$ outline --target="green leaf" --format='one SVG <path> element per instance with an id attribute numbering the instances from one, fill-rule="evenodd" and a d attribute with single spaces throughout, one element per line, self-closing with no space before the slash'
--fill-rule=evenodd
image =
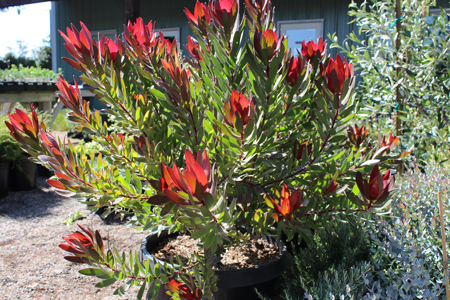
<path id="1" fill-rule="evenodd" d="M 79 273 L 85 275 L 90 276 L 94 276 L 101 275 L 105 273 L 103 270 L 94 268 L 86 268 L 88 269 L 83 269 L 79 270 Z"/>
<path id="2" fill-rule="evenodd" d="M 95 287 L 100 288 L 106 287 L 116 282 L 117 280 L 117 278 L 113 278 L 115 277 L 111 278 L 110 278 L 100 282 L 95 285 Z"/>
<path id="3" fill-rule="evenodd" d="M 138 300 L 141 300 L 144 292 L 145 290 L 146 285 L 146 281 L 144 281 L 138 292 L 137 297 Z"/>

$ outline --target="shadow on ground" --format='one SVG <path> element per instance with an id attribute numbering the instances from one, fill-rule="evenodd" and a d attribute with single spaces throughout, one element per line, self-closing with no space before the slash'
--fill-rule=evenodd
<path id="1" fill-rule="evenodd" d="M 7 216 L 11 218 L 34 218 L 46 216 L 50 213 L 49 210 L 54 207 L 60 205 L 62 197 L 58 195 L 53 191 L 50 188 L 46 181 L 47 178 L 39 177 L 37 179 L 37 188 L 29 191 L 9 192 L 8 196 L 0 199 L 0 216 Z"/>

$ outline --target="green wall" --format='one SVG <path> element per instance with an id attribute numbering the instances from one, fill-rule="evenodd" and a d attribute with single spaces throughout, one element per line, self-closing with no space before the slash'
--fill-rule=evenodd
<path id="1" fill-rule="evenodd" d="M 125 20 L 125 0 L 63 0 L 53 2 L 54 27 L 65 32 L 66 27 L 73 23 L 80 29 L 79 22 L 82 21 L 91 31 L 116 29 L 118 34 L 122 33 Z M 351 20 L 347 13 L 350 0 L 317 0 L 313 1 L 299 0 L 272 0 L 275 10 L 276 22 L 281 21 L 316 19 L 324 19 L 323 33 L 325 38 L 330 34 L 336 32 L 341 43 L 349 33 L 355 30 L 355 24 L 348 24 Z M 180 27 L 181 48 L 184 52 L 188 34 L 192 35 L 188 22 L 184 13 L 184 6 L 193 12 L 196 0 L 175 0 L 167 1 L 141 0 L 141 15 L 146 24 L 152 19 L 156 24 L 156 29 Z M 54 46 L 57 66 L 62 68 L 64 76 L 69 81 L 74 75 L 78 78 L 79 72 L 75 71 L 64 62 L 61 57 L 70 57 L 64 46 L 63 40 L 57 32 Z M 448 0 L 437 0 L 437 6 L 450 7 Z M 328 53 L 334 56 L 337 49 L 329 49 Z M 241 14 L 243 11 L 243 0 L 241 0 Z"/>

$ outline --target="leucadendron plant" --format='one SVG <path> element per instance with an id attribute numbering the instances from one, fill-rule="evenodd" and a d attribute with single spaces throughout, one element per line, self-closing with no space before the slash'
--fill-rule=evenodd
<path id="1" fill-rule="evenodd" d="M 31 120 L 19 111 L 10 116 L 11 123 L 7 123 L 12 135 L 37 162 L 54 170 L 56 175 L 47 182 L 61 195 L 75 198 L 93 207 L 108 206 L 110 211 L 134 211 L 133 225 L 150 233 L 158 233 L 165 230 L 190 234 L 204 249 L 184 265 L 176 262 L 151 269 L 148 261 L 142 263 L 133 252 L 127 259 L 113 248 L 106 249 L 99 232 L 86 228 L 64 237 L 67 243 L 59 246 L 71 254 L 66 260 L 90 266 L 79 272 L 103 279 L 96 287 L 107 286 L 119 280 L 127 282 L 114 292 L 121 295 L 131 285 L 141 286 L 138 296 L 154 297 L 161 287 L 176 299 L 212 299 L 217 287 L 214 266 L 228 246 L 248 242 L 241 230 L 245 227 L 247 236 L 254 238 L 267 235 L 308 238 L 311 228 L 326 226 L 323 215 L 338 212 L 358 213 L 381 209 L 389 203 L 394 181 L 390 170 L 405 154 L 394 153 L 398 137 L 369 137 L 358 120 L 358 107 L 354 95 L 355 76 L 353 65 L 340 57 L 328 57 L 323 40 L 304 42 L 300 52 L 287 48 L 287 37 L 278 35 L 275 30 L 272 3 L 268 0 L 246 0 L 246 14 L 240 15 L 238 0 L 212 0 L 205 4 L 197 2 L 193 13 L 185 9 L 193 34 L 186 47 L 190 57 L 182 57 L 177 41 L 170 42 L 155 31 L 152 22 L 146 24 L 140 19 L 124 27 L 123 39 L 112 40 L 103 37 L 97 42 L 83 23 L 79 32 L 74 25 L 62 34 L 72 59 L 64 58 L 67 63 L 84 74 L 80 78 L 100 100 L 109 106 L 107 111 L 120 131 L 111 131 L 106 122 L 102 122 L 98 111 L 93 112 L 82 98 L 77 85 L 71 86 L 62 76 L 59 81 L 60 98 L 69 110 L 68 119 L 77 123 L 77 130 L 92 133 L 92 139 L 101 145 L 101 155 L 89 157 L 78 153 L 70 142 L 66 145 L 41 126 L 34 112 Z M 246 25 L 250 39 L 244 40 Z"/>

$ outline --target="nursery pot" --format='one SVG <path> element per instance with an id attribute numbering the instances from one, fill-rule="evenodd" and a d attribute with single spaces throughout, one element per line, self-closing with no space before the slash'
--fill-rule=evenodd
<path id="1" fill-rule="evenodd" d="M 41 165 L 37 165 L 37 173 L 39 177 L 49 178 L 53 176 L 54 174 L 55 173 L 51 170 Z"/>
<path id="2" fill-rule="evenodd" d="M 286 247 L 282 242 L 279 256 L 272 260 L 258 267 L 238 270 L 222 271 L 214 271 L 218 277 L 217 285 L 219 290 L 213 295 L 216 300 L 260 300 L 254 290 L 256 288 L 264 293 L 269 292 L 275 287 L 277 279 L 287 267 L 289 258 Z M 159 237 L 155 234 L 147 236 L 142 243 L 139 252 L 139 258 L 141 262 L 149 259 L 150 267 L 154 267 L 154 259 L 150 252 L 161 242 L 168 237 L 174 237 L 179 234 L 175 233 L 170 235 L 164 230 Z M 161 286 L 156 298 L 158 300 L 168 300 L 172 299 L 166 293 L 166 288 Z M 157 263 L 162 265 L 165 263 L 156 258 Z"/>
<path id="3" fill-rule="evenodd" d="M 24 158 L 15 161 L 11 166 L 9 176 L 9 191 L 24 191 L 31 190 L 36 188 L 36 184 L 37 170 L 36 164 L 26 158 Z"/>
<path id="4" fill-rule="evenodd" d="M 6 197 L 8 194 L 8 186 L 9 174 L 10 162 L 8 161 L 1 161 L 0 164 L 0 198 Z"/>

